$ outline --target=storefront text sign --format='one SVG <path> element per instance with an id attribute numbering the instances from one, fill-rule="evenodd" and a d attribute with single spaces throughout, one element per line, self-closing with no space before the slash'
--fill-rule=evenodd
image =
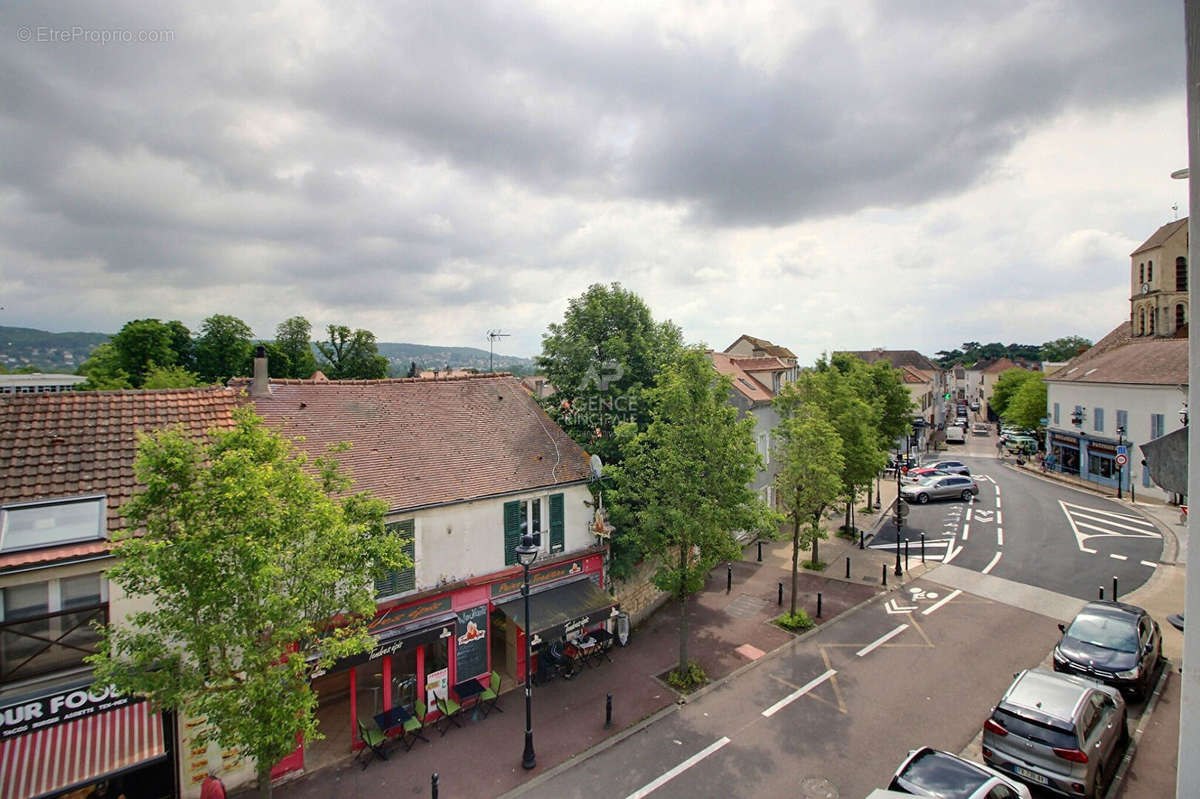
<path id="1" fill-rule="evenodd" d="M 530 586 L 536 586 L 569 576 L 583 573 L 583 561 L 573 561 L 572 562 L 560 564 L 554 567 L 531 573 L 530 578 Z M 495 583 L 491 584 L 491 594 L 493 598 L 519 591 L 524 581 L 523 575 Z"/>
<path id="2" fill-rule="evenodd" d="M 35 699 L 27 700 L 0 708 L 0 740 L 74 720 L 127 705 L 132 701 L 128 696 L 120 694 L 111 686 L 100 688 L 83 686 Z"/>
<path id="3" fill-rule="evenodd" d="M 428 601 L 400 608 L 390 609 L 372 619 L 367 629 L 373 634 L 382 629 L 412 622 L 431 615 L 450 611 L 452 607 L 452 600 L 448 594 Z"/>

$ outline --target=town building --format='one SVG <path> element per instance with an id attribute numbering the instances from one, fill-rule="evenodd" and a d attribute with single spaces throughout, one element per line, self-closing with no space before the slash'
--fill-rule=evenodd
<path id="1" fill-rule="evenodd" d="M 0 394 L 27 393 L 50 393 L 73 390 L 89 379 L 85 376 L 68 374 L 36 373 L 13 373 L 9 374 L 0 374 Z"/>
<path id="2" fill-rule="evenodd" d="M 843 354 L 856 357 L 871 365 L 881 360 L 900 370 L 904 386 L 908 390 L 913 403 L 913 433 L 909 442 L 899 442 L 901 447 L 907 446 L 912 449 L 923 450 L 945 436 L 933 434 L 941 431 L 948 422 L 953 422 L 953 411 L 947 407 L 947 394 L 955 395 L 952 373 L 941 368 L 915 350 L 887 350 L 878 348 L 864 351 L 840 351 L 834 354 Z"/>
<path id="3" fill-rule="evenodd" d="M 1188 244 L 1188 217 L 1164 224 L 1131 254 L 1130 282 L 1131 286 L 1131 335 L 1135 338 L 1155 337 L 1186 338 L 1189 318 L 1189 304 L 1187 266 Z"/>

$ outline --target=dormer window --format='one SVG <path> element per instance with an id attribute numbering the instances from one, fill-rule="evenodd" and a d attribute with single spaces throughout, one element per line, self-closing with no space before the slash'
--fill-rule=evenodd
<path id="1" fill-rule="evenodd" d="M 106 531 L 106 496 L 99 495 L 62 500 L 52 500 L 10 505 L 0 508 L 0 552 L 9 552 L 104 539 Z"/>

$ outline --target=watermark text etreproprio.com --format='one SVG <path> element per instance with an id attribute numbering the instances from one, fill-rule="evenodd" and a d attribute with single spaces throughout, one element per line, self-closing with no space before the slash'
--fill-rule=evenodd
<path id="1" fill-rule="evenodd" d="M 62 27 L 40 25 L 38 26 L 22 26 L 17 29 L 17 41 L 24 43 L 77 43 L 106 45 L 110 44 L 169 43 L 175 41 L 175 30 L 169 29 L 95 28 L 78 25 Z"/>

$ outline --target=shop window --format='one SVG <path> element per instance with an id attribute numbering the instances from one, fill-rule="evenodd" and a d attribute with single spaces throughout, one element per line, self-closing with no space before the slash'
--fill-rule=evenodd
<path id="1" fill-rule="evenodd" d="M 404 552 L 412 564 L 410 567 L 389 572 L 383 577 L 375 581 L 375 593 L 377 598 L 393 596 L 414 590 L 416 586 L 415 580 L 416 566 L 415 539 L 415 521 L 411 519 L 387 524 L 387 530 L 392 533 L 401 536 L 405 539 Z"/>
<path id="2" fill-rule="evenodd" d="M 1186 323 L 1184 306 L 1181 304 L 1177 304 L 1175 308 L 1175 326 L 1177 329 L 1181 327 Z"/>
<path id="3" fill-rule="evenodd" d="M 1103 478 L 1111 478 L 1115 475 L 1114 462 L 1112 458 L 1093 453 L 1089 453 L 1088 458 L 1088 474 Z"/>
<path id="4" fill-rule="evenodd" d="M 1093 414 L 1094 430 L 1097 432 L 1104 432 L 1104 408 L 1093 408 Z"/>
<path id="5" fill-rule="evenodd" d="M 107 624 L 108 616 L 104 583 L 100 572 L 6 587 L 0 591 L 0 684 L 27 679 L 85 667 L 83 657 L 95 653 L 99 638 L 92 624 Z"/>
<path id="6" fill-rule="evenodd" d="M 1186 257 L 1176 257 L 1176 274 L 1175 287 L 1176 291 L 1187 291 L 1188 289 Z"/>
<path id="7" fill-rule="evenodd" d="M 61 544 L 103 539 L 106 529 L 106 504 L 104 496 L 94 496 L 64 501 L 49 501 L 10 506 L 0 509 L 0 553 L 46 547 Z"/>
<path id="8" fill-rule="evenodd" d="M 564 552 L 565 546 L 564 495 L 561 493 L 550 495 L 549 501 L 550 553 Z"/>
<path id="9" fill-rule="evenodd" d="M 436 704 L 435 695 L 444 698 L 448 695 L 450 677 L 448 668 L 449 662 L 448 644 L 449 638 L 440 638 L 432 642 L 425 644 L 425 700 L 428 707 L 433 708 Z"/>

